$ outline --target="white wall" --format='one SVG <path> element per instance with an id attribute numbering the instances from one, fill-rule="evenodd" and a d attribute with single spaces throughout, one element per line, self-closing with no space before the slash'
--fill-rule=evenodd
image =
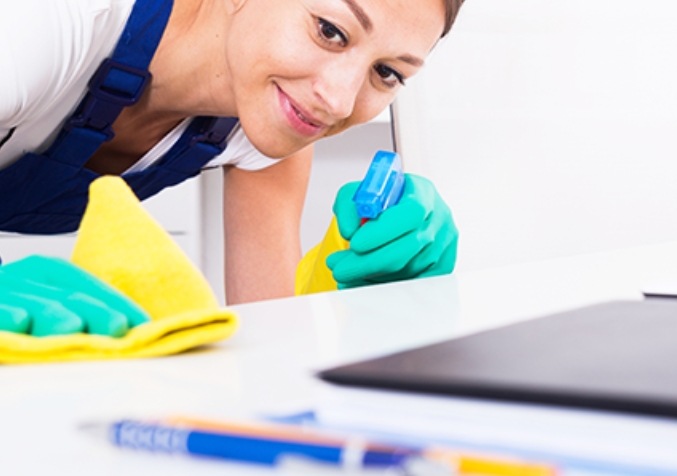
<path id="1" fill-rule="evenodd" d="M 459 270 L 478 268 L 677 239 L 677 2 L 673 0 L 468 0 L 448 38 L 437 47 L 423 72 L 411 81 L 394 105 L 398 145 L 408 170 L 431 176 L 453 208 L 460 230 Z"/>

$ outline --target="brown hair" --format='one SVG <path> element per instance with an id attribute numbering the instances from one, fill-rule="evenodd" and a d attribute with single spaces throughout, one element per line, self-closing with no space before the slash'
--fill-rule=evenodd
<path id="1" fill-rule="evenodd" d="M 450 30 L 464 0 L 444 0 L 445 6 L 445 22 L 442 37 L 446 36 Z"/>

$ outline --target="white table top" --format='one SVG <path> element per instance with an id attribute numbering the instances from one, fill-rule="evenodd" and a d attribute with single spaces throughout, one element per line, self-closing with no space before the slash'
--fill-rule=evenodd
<path id="1" fill-rule="evenodd" d="M 312 409 L 318 384 L 312 372 L 327 366 L 413 347 L 514 321 L 612 299 L 642 299 L 640 288 L 651 279 L 677 278 L 677 241 L 652 246 L 550 260 L 367 288 L 235 306 L 241 318 L 241 329 L 234 337 L 215 346 L 182 355 L 156 359 L 0 367 L 0 466 L 3 474 L 134 475 L 223 474 L 254 475 L 270 473 L 263 468 L 187 458 L 119 450 L 80 432 L 77 427 L 80 423 L 121 418 L 146 418 L 180 415 L 225 419 L 240 419 L 263 414 L 277 414 Z"/>

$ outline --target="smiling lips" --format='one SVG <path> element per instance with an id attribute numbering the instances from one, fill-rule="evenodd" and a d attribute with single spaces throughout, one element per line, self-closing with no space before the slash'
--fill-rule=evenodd
<path id="1" fill-rule="evenodd" d="M 301 135 L 310 137 L 315 136 L 328 126 L 308 117 L 310 115 L 302 110 L 292 102 L 289 96 L 278 86 L 277 88 L 280 105 L 287 121 L 294 130 Z"/>

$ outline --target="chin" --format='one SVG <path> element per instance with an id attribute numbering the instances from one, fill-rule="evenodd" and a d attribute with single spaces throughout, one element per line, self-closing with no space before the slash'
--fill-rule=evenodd
<path id="1" fill-rule="evenodd" d="M 266 133 L 265 131 L 271 129 L 264 127 L 249 127 L 241 122 L 242 127 L 245 134 L 251 143 L 259 152 L 268 157 L 274 159 L 283 159 L 301 150 L 314 141 L 308 142 L 303 142 L 291 140 L 282 134 L 274 132 Z"/>
<path id="2" fill-rule="evenodd" d="M 266 156 L 273 159 L 283 159 L 299 151 L 309 144 L 298 145 L 296 144 L 288 144 L 281 141 L 270 140 L 268 137 L 267 140 L 257 141 L 256 138 L 250 138 L 250 141 L 255 148 L 261 153 Z"/>

